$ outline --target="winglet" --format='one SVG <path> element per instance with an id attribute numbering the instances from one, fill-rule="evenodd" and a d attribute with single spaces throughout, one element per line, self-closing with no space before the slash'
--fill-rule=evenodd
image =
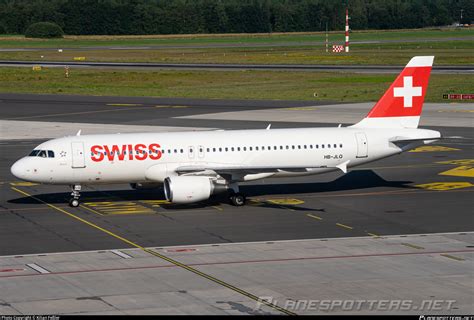
<path id="1" fill-rule="evenodd" d="M 269 124 L 266 129 L 266 130 L 270 130 L 271 126 L 271 124 Z"/>
<path id="2" fill-rule="evenodd" d="M 80 136 L 81 134 L 81 130 L 82 132 L 81 128 L 76 134 L 76 136 Z"/>
<path id="3" fill-rule="evenodd" d="M 350 161 L 351 160 L 348 160 L 344 162 L 339 164 L 339 165 L 336 166 L 336 168 L 341 169 L 339 170 L 343 171 L 343 173 L 347 173 L 347 166 Z"/>

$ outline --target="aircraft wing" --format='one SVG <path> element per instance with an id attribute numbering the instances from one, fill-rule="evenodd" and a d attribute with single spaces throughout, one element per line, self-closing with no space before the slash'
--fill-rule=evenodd
<path id="1" fill-rule="evenodd" d="M 243 174 L 274 173 L 283 171 L 288 172 L 307 172 L 312 170 L 310 169 L 331 168 L 336 168 L 342 170 L 345 174 L 347 171 L 347 165 L 349 162 L 349 160 L 338 165 L 333 167 L 323 166 L 306 167 L 290 166 L 262 166 L 240 165 L 225 164 L 221 165 L 219 164 L 188 166 L 182 166 L 175 169 L 176 172 L 180 174 L 191 173 L 195 173 L 207 171 L 213 171 L 219 174 Z"/>

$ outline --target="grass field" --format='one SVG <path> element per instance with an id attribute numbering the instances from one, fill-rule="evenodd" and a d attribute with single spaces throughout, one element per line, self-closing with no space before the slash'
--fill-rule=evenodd
<path id="1" fill-rule="evenodd" d="M 414 55 L 436 55 L 436 65 L 459 65 L 474 64 L 474 29 L 448 29 L 444 30 L 424 29 L 422 30 L 374 31 L 360 31 L 351 33 L 351 41 L 372 41 L 387 40 L 395 42 L 373 43 L 352 43 L 350 53 L 326 53 L 324 43 L 325 33 L 300 33 L 232 35 L 175 35 L 143 36 L 69 36 L 64 39 L 38 40 L 12 36 L 0 37 L 0 48 L 35 48 L 36 51 L 0 51 L 0 60 L 73 61 L 75 57 L 85 57 L 87 61 L 114 62 L 150 62 L 173 63 L 240 63 L 263 64 L 345 64 L 403 65 Z M 330 43 L 343 43 L 344 35 L 341 31 L 330 35 Z M 146 50 L 142 48 L 155 45 L 160 47 Z M 51 48 L 62 48 L 64 52 L 59 52 Z M 113 46 L 123 48 L 117 51 Z"/>
<path id="2" fill-rule="evenodd" d="M 435 55 L 435 65 L 474 65 L 474 29 L 424 29 L 422 30 L 360 31 L 351 33 L 351 41 L 366 41 L 389 40 L 394 42 L 371 44 L 352 44 L 350 54 L 326 53 L 324 47 L 325 33 L 242 34 L 230 35 L 165 35 L 143 36 L 69 36 L 63 39 L 42 40 L 13 36 L 0 37 L 0 48 L 36 48 L 37 51 L 0 51 L 0 60 L 73 61 L 74 57 L 86 57 L 87 61 L 183 63 L 312 64 L 345 65 L 405 65 L 414 55 Z M 2 68 L 0 75 L 0 92 L 141 96 L 252 99 L 327 100 L 352 102 L 377 100 L 396 75 L 366 75 L 341 73 L 266 71 L 141 71 L 86 69 L 71 69 L 71 78 L 65 79 L 62 69 L 45 69 L 36 72 L 26 68 Z M 451 75 L 433 74 L 426 101 L 441 102 L 443 93 L 472 93 L 474 75 Z M 343 44 L 344 36 L 343 32 L 330 33 L 329 42 Z M 139 50 L 144 46 L 163 46 L 152 50 Z M 120 45 L 121 50 L 106 48 Z M 50 49 L 64 48 L 61 53 Z"/>
<path id="3" fill-rule="evenodd" d="M 133 36 L 66 36 L 62 39 L 30 39 L 22 36 L 8 35 L 0 36 L 1 48 L 53 48 L 62 47 L 66 48 L 71 47 L 115 46 L 141 46 L 164 45 L 200 45 L 222 43 L 238 44 L 241 43 L 249 44 L 253 43 L 257 44 L 268 43 L 278 45 L 278 43 L 293 43 L 297 45 L 302 42 L 323 42 L 325 39 L 325 32 L 303 32 L 299 33 L 244 34 L 203 34 L 181 35 L 155 35 Z M 391 30 L 379 30 L 355 31 L 351 32 L 351 41 L 397 40 L 420 39 L 444 39 L 449 38 L 472 37 L 474 33 L 473 28 L 459 29 L 450 28 L 444 29 L 435 29 Z M 334 31 L 330 33 L 330 42 L 344 43 L 344 31 Z"/>
<path id="4" fill-rule="evenodd" d="M 72 51 L 67 49 L 62 52 L 55 50 L 49 50 L 14 52 L 0 52 L 0 60 L 59 61 L 74 61 L 74 57 L 85 57 L 87 61 L 104 62 L 150 62 L 173 63 L 237 63 L 260 64 L 325 64 L 364 65 L 368 64 L 383 65 L 404 65 L 412 57 L 416 55 L 436 55 L 436 65 L 459 65 L 474 64 L 474 41 L 446 41 L 448 42 L 402 43 L 386 43 L 378 45 L 361 44 L 352 46 L 349 54 L 344 53 L 334 54 L 325 52 L 324 46 L 311 47 L 305 46 L 296 47 L 226 48 L 198 48 L 175 49 L 169 48 L 153 50 L 76 50 Z"/>
<path id="5" fill-rule="evenodd" d="M 63 70 L 58 68 L 44 69 L 40 71 L 33 71 L 28 68 L 3 68 L 0 77 L 0 92 L 13 93 L 41 93 L 95 95 L 143 96 L 230 99 L 269 99 L 292 100 L 322 100 L 352 102 L 377 100 L 397 75 L 356 74 L 338 73 L 270 71 L 139 71 L 70 69 L 70 78 L 65 79 Z M 434 74 L 431 78 L 426 100 L 432 102 L 443 102 L 442 93 L 472 93 L 474 80 L 474 75 L 454 75 Z"/>

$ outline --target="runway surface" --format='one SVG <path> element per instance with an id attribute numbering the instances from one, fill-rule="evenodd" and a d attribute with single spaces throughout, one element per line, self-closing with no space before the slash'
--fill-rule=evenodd
<path id="1" fill-rule="evenodd" d="M 83 206 L 73 210 L 66 205 L 70 193 L 67 187 L 30 184 L 17 181 L 9 172 L 10 165 L 43 141 L 42 139 L 0 140 L 1 222 L 0 242 L 6 244 L 0 247 L 0 255 L 84 250 L 111 249 L 124 246 L 120 241 L 70 217 L 61 210 L 65 210 L 145 246 L 158 246 L 316 238 L 350 237 L 354 236 L 471 231 L 474 225 L 471 212 L 474 170 L 471 166 L 474 162 L 472 127 L 445 127 L 442 122 L 433 129 L 441 131 L 444 136 L 464 137 L 443 140 L 429 146 L 352 170 L 346 175 L 337 173 L 294 179 L 265 180 L 243 185 L 242 191 L 249 196 L 249 205 L 242 208 L 230 206 L 225 198 L 217 196 L 206 202 L 187 206 L 179 206 L 166 203 L 161 189 L 133 190 L 127 185 L 88 187 L 82 193 Z M 269 121 L 252 121 L 175 119 L 182 116 L 213 114 L 234 110 L 245 112 L 269 110 L 278 118 L 278 110 L 287 113 L 286 106 L 305 109 L 306 102 L 258 101 L 235 101 L 135 98 L 14 95 L 1 95 L 0 119 L 4 128 L 10 120 L 21 121 L 16 134 L 20 135 L 28 131 L 28 122 L 47 125 L 65 123 L 103 123 L 100 127 L 134 125 L 132 129 L 140 131 L 142 125 L 155 125 L 158 132 L 162 126 L 173 124 L 185 130 L 191 128 L 265 128 Z M 334 126 L 338 123 L 310 123 L 273 121 L 272 128 L 313 126 Z M 52 132 L 60 136 L 72 131 L 67 126 Z M 428 114 L 427 118 L 438 116 Z"/>
<path id="2" fill-rule="evenodd" d="M 334 71 L 343 72 L 366 73 L 398 73 L 402 70 L 404 66 L 388 66 L 366 65 L 334 65 L 292 64 L 232 64 L 178 63 L 153 63 L 119 62 L 98 62 L 50 61 L 18 61 L 0 60 L 0 66 L 9 67 L 30 67 L 38 65 L 52 67 L 59 67 L 70 66 L 84 68 L 101 68 L 124 69 L 168 69 L 191 70 L 212 70 L 239 71 L 244 70 L 297 71 L 315 71 L 330 72 Z M 456 74 L 472 74 L 474 70 L 473 66 L 469 65 L 461 65 L 457 66 L 433 66 L 432 73 Z"/>

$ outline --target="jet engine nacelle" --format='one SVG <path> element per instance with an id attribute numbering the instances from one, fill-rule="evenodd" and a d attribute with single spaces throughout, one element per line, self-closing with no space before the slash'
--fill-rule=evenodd
<path id="1" fill-rule="evenodd" d="M 209 177 L 189 176 L 173 176 L 165 178 L 164 182 L 164 190 L 166 199 L 172 203 L 183 204 L 196 202 L 209 199 L 214 190 L 214 183 Z"/>

